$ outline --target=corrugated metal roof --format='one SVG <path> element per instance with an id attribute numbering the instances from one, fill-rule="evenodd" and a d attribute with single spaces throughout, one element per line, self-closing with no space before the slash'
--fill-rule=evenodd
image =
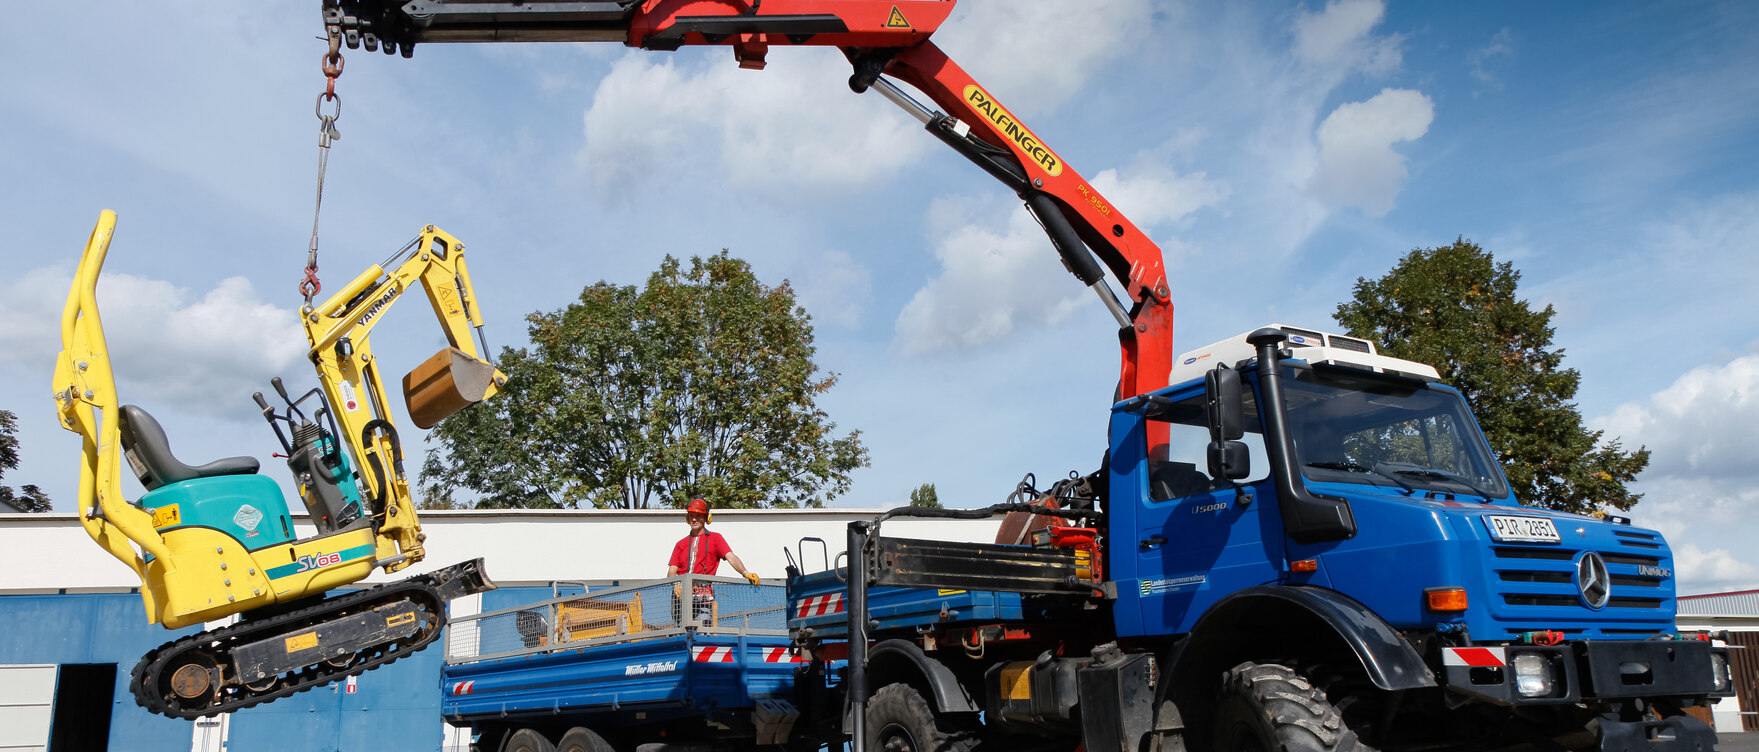
<path id="1" fill-rule="evenodd" d="M 1759 590 L 1747 590 L 1726 593 L 1683 596 L 1677 597 L 1678 615 L 1685 616 L 1734 615 L 1759 617 Z"/>

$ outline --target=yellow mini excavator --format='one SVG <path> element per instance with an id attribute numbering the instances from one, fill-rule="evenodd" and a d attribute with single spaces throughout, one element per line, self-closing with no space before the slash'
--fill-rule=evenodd
<path id="1" fill-rule="evenodd" d="M 321 386 L 292 399 L 278 378 L 271 380 L 283 407 L 253 395 L 283 449 L 316 534 L 298 538 L 287 502 L 275 481 L 258 474 L 258 460 L 241 456 L 190 466 L 174 456 L 160 423 L 138 406 L 119 404 L 96 300 L 96 285 L 115 226 L 115 213 L 104 211 L 87 243 L 64 310 L 54 388 L 62 425 L 84 439 L 78 515 L 94 540 L 137 573 L 148 620 L 173 629 L 239 616 L 236 623 L 171 641 L 148 653 L 133 670 L 131 689 L 142 706 L 170 717 L 191 718 L 239 710 L 369 670 L 419 650 L 441 635 L 447 600 L 493 588 L 479 559 L 383 585 L 328 596 L 381 568 L 390 574 L 423 559 L 422 534 L 403 469 L 402 451 L 367 335 L 410 285 L 420 282 L 451 343 L 402 381 L 410 417 L 422 428 L 499 391 L 506 377 L 479 354 L 468 330 L 482 325 L 459 241 L 431 225 L 387 262 L 367 270 L 327 302 L 300 310 Z M 133 503 L 123 497 L 121 473 L 125 461 L 147 492 Z"/>

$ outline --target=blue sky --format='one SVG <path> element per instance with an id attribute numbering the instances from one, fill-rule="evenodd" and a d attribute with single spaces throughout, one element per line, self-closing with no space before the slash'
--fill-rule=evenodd
<path id="1" fill-rule="evenodd" d="M 1759 418 L 1759 176 L 1759 7 L 1749 3 L 1179 3 L 1144 0 L 964 1 L 935 40 L 1165 249 L 1182 351 L 1274 321 L 1326 328 L 1357 277 L 1381 275 L 1406 251 L 1470 238 L 1522 270 L 1526 298 L 1556 307 L 1557 343 L 1584 376 L 1578 404 L 1593 425 L 1655 452 L 1634 517 L 1670 535 L 1685 592 L 1759 585 L 1759 464 L 1750 448 Z M 492 346 L 524 344 L 524 314 L 559 308 L 596 280 L 639 284 L 661 258 L 732 250 L 772 284 L 789 279 L 816 320 L 820 363 L 841 379 L 821 403 L 841 427 L 861 430 L 875 460 L 836 505 L 887 506 L 927 481 L 953 506 L 999 502 L 1026 471 L 1046 480 L 1097 467 L 1117 360 L 1110 316 L 1066 273 L 1015 199 L 879 97 L 849 94 L 846 65 L 835 51 L 773 49 L 767 71 L 740 71 L 725 48 L 650 54 L 613 45 L 429 46 L 408 60 L 354 51 L 336 88 L 344 100 L 322 213 L 322 275 L 332 290 L 433 222 L 467 242 Z M 101 208 L 122 217 L 100 293 L 123 398 L 154 411 L 187 461 L 248 452 L 266 460 L 274 442 L 248 398 L 274 374 L 310 385 L 292 312 L 312 214 L 321 34 L 316 2 L 274 4 L 129 3 L 90 17 L 63 3 L 36 8 L 32 23 L 0 26 L 0 56 L 14 72 L 0 105 L 8 146 L 1 151 L 0 407 L 20 414 L 23 463 L 0 482 L 40 484 L 66 509 L 75 495 L 76 437 L 55 429 L 48 391 L 59 307 L 82 242 Z M 443 342 L 426 310 L 398 307 L 374 338 L 382 358 L 406 370 Z"/>

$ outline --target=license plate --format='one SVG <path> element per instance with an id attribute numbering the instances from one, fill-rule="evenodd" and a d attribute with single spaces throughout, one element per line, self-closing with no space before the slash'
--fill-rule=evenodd
<path id="1" fill-rule="evenodd" d="M 1491 535 L 1497 541 L 1542 542 L 1560 542 L 1561 538 L 1551 518 L 1539 517 L 1503 516 L 1485 516 L 1485 521 Z"/>

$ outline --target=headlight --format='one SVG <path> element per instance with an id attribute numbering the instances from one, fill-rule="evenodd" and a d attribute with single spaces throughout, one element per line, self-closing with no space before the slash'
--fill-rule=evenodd
<path id="1" fill-rule="evenodd" d="M 1713 675 L 1713 691 L 1720 693 L 1729 691 L 1731 680 L 1729 668 L 1726 655 L 1714 652 L 1710 655 Z"/>
<path id="2" fill-rule="evenodd" d="M 1553 684 L 1550 662 L 1542 655 L 1534 653 L 1524 653 L 1515 656 L 1512 663 L 1516 679 L 1518 692 L 1525 697 L 1540 697 L 1552 694 Z"/>

